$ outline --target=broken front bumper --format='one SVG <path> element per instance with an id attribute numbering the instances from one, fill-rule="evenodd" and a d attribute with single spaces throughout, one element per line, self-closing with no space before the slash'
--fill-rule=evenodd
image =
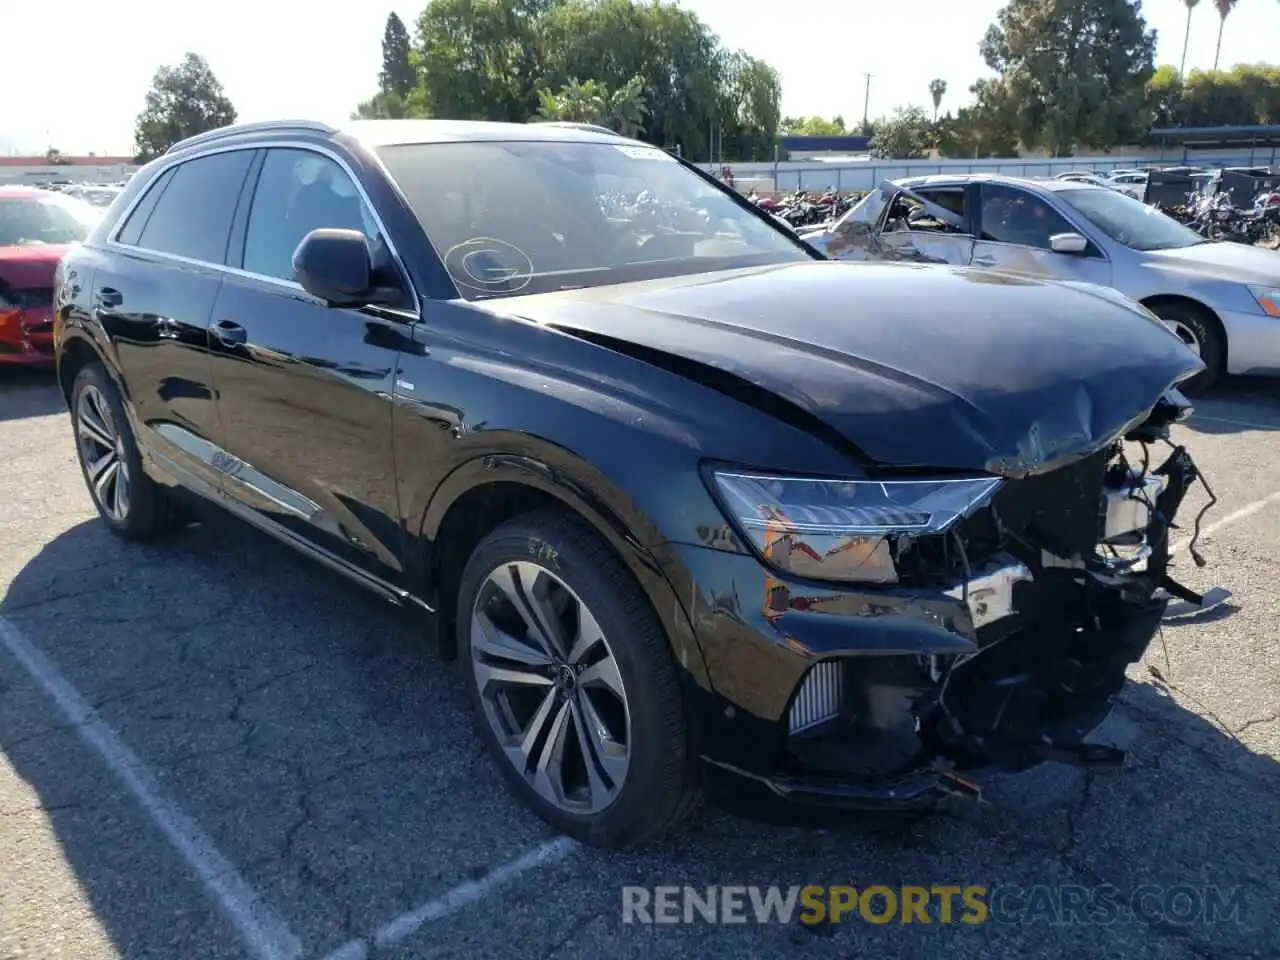
<path id="1" fill-rule="evenodd" d="M 980 778 L 990 770 L 1017 771 L 1049 760 L 1114 767 L 1124 759 L 1120 752 L 1085 741 L 1105 718 L 1131 664 L 1141 659 L 1160 624 L 1173 582 L 1167 578 L 1169 526 L 1197 471 L 1180 448 L 1156 471 L 1119 472 L 1102 458 L 1079 469 L 1109 470 L 1081 514 L 1097 518 L 1099 535 L 1088 552 L 1068 549 L 1073 518 L 1066 514 L 1057 541 L 1049 531 L 1040 542 L 1014 542 L 1029 529 L 1050 530 L 1042 510 L 1053 483 L 1075 483 L 1069 475 L 1018 489 L 1028 503 L 996 500 L 1015 525 L 1008 544 L 969 568 L 966 576 L 925 586 L 836 584 L 783 576 L 751 556 L 692 546 L 678 547 L 695 626 L 715 691 L 702 753 L 713 794 L 748 812 L 761 812 L 776 804 L 857 809 L 926 808 L 948 795 L 978 795 Z M 1018 510 L 1042 523 L 1028 528 Z"/>

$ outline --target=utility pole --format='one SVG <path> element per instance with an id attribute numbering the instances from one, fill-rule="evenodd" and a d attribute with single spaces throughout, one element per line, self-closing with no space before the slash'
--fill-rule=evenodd
<path id="1" fill-rule="evenodd" d="M 869 118 L 869 96 L 870 86 L 873 75 L 871 72 L 864 73 L 865 81 L 864 112 L 863 127 L 865 131 L 868 124 Z"/>

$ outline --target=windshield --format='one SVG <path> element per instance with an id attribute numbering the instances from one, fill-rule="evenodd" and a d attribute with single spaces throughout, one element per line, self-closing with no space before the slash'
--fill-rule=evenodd
<path id="1" fill-rule="evenodd" d="M 1161 212 L 1123 193 L 1102 189 L 1057 191 L 1057 197 L 1084 216 L 1087 220 L 1112 239 L 1135 250 L 1146 251 L 1173 249 L 1205 242 L 1204 238 Z"/>
<path id="2" fill-rule="evenodd" d="M 64 244 L 84 241 L 100 215 L 89 205 L 50 192 L 47 197 L 0 197 L 0 247 L 39 244 Z"/>
<path id="3" fill-rule="evenodd" d="M 724 191 L 700 178 L 663 150 L 638 144 L 553 141 L 498 142 L 484 141 L 389 146 L 378 150 L 444 262 L 463 298 L 478 299 L 562 290 L 752 266 L 814 259 L 789 233 L 737 205 Z"/>

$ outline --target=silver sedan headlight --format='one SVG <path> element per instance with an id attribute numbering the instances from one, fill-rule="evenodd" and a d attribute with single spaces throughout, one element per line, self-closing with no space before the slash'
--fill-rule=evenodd
<path id="1" fill-rule="evenodd" d="M 895 558 L 904 540 L 943 533 L 989 501 L 1005 481 L 995 477 L 882 480 L 806 478 L 721 469 L 711 472 L 718 497 L 734 525 L 768 564 L 781 571 L 808 578 L 875 583 L 895 583 L 898 579 Z"/>

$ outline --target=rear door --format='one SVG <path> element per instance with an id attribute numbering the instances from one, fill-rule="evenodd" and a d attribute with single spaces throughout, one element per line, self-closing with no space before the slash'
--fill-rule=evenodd
<path id="1" fill-rule="evenodd" d="M 266 150 L 241 237 L 233 241 L 232 268 L 218 293 L 212 316 L 213 370 L 225 440 L 224 489 L 263 524 L 306 541 L 329 558 L 392 585 L 400 581 L 401 549 L 391 432 L 392 402 L 399 349 L 409 341 L 417 310 L 331 308 L 304 291 L 295 279 L 291 258 L 300 241 L 313 229 L 334 228 L 361 230 L 376 250 L 386 251 L 378 221 L 350 172 L 330 155 L 307 148 L 281 147 Z M 380 284 L 410 287 L 389 259 Z"/>
<path id="2" fill-rule="evenodd" d="M 1111 265 L 1104 253 L 1091 239 L 1084 254 L 1057 253 L 1051 249 L 1050 238 L 1057 234 L 1082 232 L 1043 198 L 1021 188 L 995 183 L 982 183 L 979 188 L 981 198 L 977 221 L 978 238 L 973 251 L 973 265 L 1047 278 L 1088 282 L 1108 286 L 1111 282 Z"/>
<path id="3" fill-rule="evenodd" d="M 193 158 L 160 175 L 133 206 L 109 244 L 111 256 L 102 258 L 94 273 L 91 307 L 115 348 L 125 391 L 138 422 L 140 443 L 178 478 L 207 493 L 219 487 L 219 474 L 214 465 L 220 437 L 210 374 L 208 322 L 222 280 L 233 217 L 255 155 L 254 150 L 238 150 Z"/>

